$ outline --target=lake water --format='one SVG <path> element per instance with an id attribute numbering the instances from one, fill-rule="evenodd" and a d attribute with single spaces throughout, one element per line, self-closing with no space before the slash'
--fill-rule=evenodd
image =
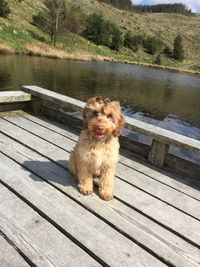
<path id="1" fill-rule="evenodd" d="M 48 89 L 85 101 L 90 97 L 96 95 L 101 95 L 120 100 L 126 114 L 136 118 L 192 137 L 200 140 L 200 76 L 181 74 L 176 72 L 118 63 L 98 62 L 84 62 L 60 60 L 37 57 L 32 57 L 16 55 L 10 55 L 8 56 L 0 56 L 0 90 L 15 90 L 20 89 L 22 85 L 36 85 Z"/>

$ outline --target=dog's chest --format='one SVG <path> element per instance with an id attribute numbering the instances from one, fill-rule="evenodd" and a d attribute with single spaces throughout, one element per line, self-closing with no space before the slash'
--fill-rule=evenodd
<path id="1" fill-rule="evenodd" d="M 87 146 L 85 146 L 81 156 L 83 161 L 88 165 L 89 165 L 91 169 L 95 169 L 95 170 L 112 165 L 112 164 L 116 164 L 118 160 L 118 154 L 119 146 L 118 142 L 113 142 L 109 144 L 101 144 L 101 143 L 93 145 L 94 144 L 91 144 Z"/>

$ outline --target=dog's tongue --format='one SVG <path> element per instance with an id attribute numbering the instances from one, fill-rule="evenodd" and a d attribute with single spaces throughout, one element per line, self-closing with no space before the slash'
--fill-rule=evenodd
<path id="1" fill-rule="evenodd" d="M 95 136 L 97 139 L 101 139 L 105 137 L 105 135 L 101 133 L 97 133 L 96 131 Z"/>

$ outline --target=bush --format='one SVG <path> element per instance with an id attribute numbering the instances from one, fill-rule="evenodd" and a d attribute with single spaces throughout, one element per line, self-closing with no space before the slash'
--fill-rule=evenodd
<path id="1" fill-rule="evenodd" d="M 145 41 L 144 42 L 144 46 L 147 52 L 154 55 L 154 54 L 158 53 L 162 50 L 163 46 L 163 44 L 161 40 L 156 37 L 147 37 Z"/>
<path id="2" fill-rule="evenodd" d="M 4 0 L 0 0 L 0 17 L 2 17 L 7 18 L 11 11 L 9 7 L 7 2 Z"/>
<path id="3" fill-rule="evenodd" d="M 155 64 L 160 65 L 161 65 L 162 61 L 161 63 L 161 56 L 162 55 L 158 54 L 155 59 L 154 62 Z"/>
<path id="4" fill-rule="evenodd" d="M 143 41 L 144 37 L 141 35 L 132 35 L 132 33 L 130 31 L 126 33 L 124 37 L 124 46 L 134 51 L 135 53 L 140 48 L 138 47 L 143 45 Z"/>
<path id="5" fill-rule="evenodd" d="M 119 50 L 121 46 L 122 42 L 121 33 L 115 24 L 110 22 L 111 21 L 104 20 L 102 16 L 95 13 L 91 15 L 90 15 L 86 18 L 85 29 L 83 32 L 84 37 L 88 39 L 98 45 L 104 45 L 112 49 Z"/>
<path id="6" fill-rule="evenodd" d="M 182 43 L 182 39 L 180 35 L 178 35 L 174 40 L 174 46 L 173 55 L 174 59 L 181 61 L 183 61 L 185 58 L 184 51 Z"/>
<path id="7" fill-rule="evenodd" d="M 102 35 L 104 26 L 103 23 L 104 21 L 102 16 L 95 13 L 91 15 L 90 15 L 86 18 L 85 29 L 83 33 L 84 37 L 85 37 L 96 44 L 99 45 L 102 43 Z"/>
<path id="8" fill-rule="evenodd" d="M 172 48 L 171 50 L 169 46 L 166 46 L 163 50 L 163 52 L 166 56 L 170 58 L 173 57 L 173 53 Z"/>

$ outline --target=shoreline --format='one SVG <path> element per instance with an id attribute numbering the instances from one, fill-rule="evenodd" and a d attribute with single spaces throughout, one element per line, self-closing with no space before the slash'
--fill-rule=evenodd
<path id="1" fill-rule="evenodd" d="M 136 65 L 140 66 L 153 68 L 163 70 L 172 71 L 174 72 L 193 75 L 200 76 L 200 71 L 184 70 L 176 68 L 170 67 L 154 64 L 150 64 L 142 62 L 119 59 L 116 59 L 111 57 L 107 57 L 83 51 L 81 52 L 69 52 L 55 48 L 49 46 L 45 44 L 35 45 L 27 44 L 23 52 L 23 50 L 19 52 L 18 52 L 9 46 L 5 44 L 0 44 L 0 55 L 9 55 L 14 54 L 32 56 L 44 57 L 58 59 L 71 60 L 80 61 L 84 61 L 109 62 L 127 64 L 132 65 Z"/>

